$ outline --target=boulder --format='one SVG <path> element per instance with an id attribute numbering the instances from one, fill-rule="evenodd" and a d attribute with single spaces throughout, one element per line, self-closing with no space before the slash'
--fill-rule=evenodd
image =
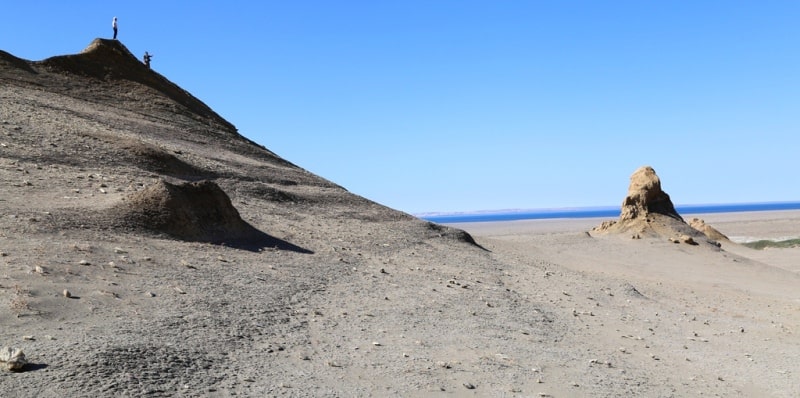
<path id="1" fill-rule="evenodd" d="M 11 371 L 21 371 L 27 363 L 27 361 L 23 352 L 21 349 L 9 347 L 6 346 L 0 349 L 0 366 L 6 370 Z"/>

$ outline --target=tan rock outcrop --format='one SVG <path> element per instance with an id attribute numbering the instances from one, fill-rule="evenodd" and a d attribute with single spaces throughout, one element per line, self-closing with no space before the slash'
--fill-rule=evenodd
<path id="1" fill-rule="evenodd" d="M 665 215 L 682 221 L 682 219 L 675 209 L 668 194 L 662 190 L 660 178 L 656 174 L 655 170 L 649 166 L 643 166 L 636 170 L 630 177 L 630 183 L 627 195 L 623 202 L 620 217 L 620 221 L 631 220 L 647 216 L 652 213 Z"/>
<path id="2" fill-rule="evenodd" d="M 676 210 L 668 194 L 662 190 L 660 179 L 653 168 L 649 166 L 642 166 L 631 175 L 628 192 L 622 204 L 619 218 L 615 221 L 606 221 L 592 231 L 598 233 L 614 233 L 627 235 L 634 239 L 648 237 L 666 239 L 672 242 L 691 245 L 708 244 L 714 247 L 718 247 L 717 242 L 711 242 L 712 237 L 708 236 L 701 230 L 689 226 Z"/>

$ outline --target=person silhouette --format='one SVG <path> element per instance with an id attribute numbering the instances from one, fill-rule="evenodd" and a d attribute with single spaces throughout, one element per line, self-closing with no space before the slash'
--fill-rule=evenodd
<path id="1" fill-rule="evenodd" d="M 146 51 L 144 54 L 143 58 L 143 62 L 147 68 L 150 68 L 150 63 L 152 56 L 152 54 L 150 54 Z"/>
<path id="2" fill-rule="evenodd" d="M 117 38 L 118 28 L 117 17 L 115 16 L 112 21 L 113 35 L 113 39 L 116 40 Z"/>

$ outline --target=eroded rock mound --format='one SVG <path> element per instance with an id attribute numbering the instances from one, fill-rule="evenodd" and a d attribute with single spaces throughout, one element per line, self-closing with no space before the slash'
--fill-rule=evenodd
<path id="1" fill-rule="evenodd" d="M 619 221 L 634 220 L 638 218 L 646 217 L 651 214 L 659 214 L 674 218 L 678 220 L 683 220 L 677 212 L 667 193 L 662 190 L 660 178 L 656 174 L 655 170 L 649 166 L 643 166 L 636 170 L 630 177 L 630 183 L 627 195 L 623 202 Z"/>
<path id="2" fill-rule="evenodd" d="M 176 185 L 162 180 L 127 198 L 122 206 L 122 216 L 128 224 L 155 232 L 162 233 L 184 240 L 196 241 L 219 242 L 242 240 L 257 237 L 260 232 L 241 219 L 226 193 L 216 183 L 209 181 L 201 181 Z"/>
<path id="3" fill-rule="evenodd" d="M 487 250 L 480 245 L 479 245 L 469 233 L 463 230 L 428 222 L 426 225 L 429 237 L 436 237 L 455 240 L 456 241 L 467 243 L 485 250 Z"/>
<path id="4" fill-rule="evenodd" d="M 694 218 L 690 221 L 689 225 L 696 230 L 701 232 L 709 238 L 718 241 L 729 241 L 729 238 L 718 230 L 707 224 L 706 224 L 704 220 L 698 218 Z"/>
<path id="5" fill-rule="evenodd" d="M 709 238 L 701 232 L 689 226 L 677 212 L 668 194 L 661 189 L 661 182 L 654 169 L 649 166 L 643 166 L 636 170 L 630 178 L 630 183 L 627 195 L 623 201 L 619 219 L 615 221 L 606 221 L 592 231 L 602 233 L 614 233 L 627 234 L 636 239 L 647 237 L 665 238 L 672 242 L 696 245 L 702 242 L 717 246 L 715 242 L 709 242 Z"/>

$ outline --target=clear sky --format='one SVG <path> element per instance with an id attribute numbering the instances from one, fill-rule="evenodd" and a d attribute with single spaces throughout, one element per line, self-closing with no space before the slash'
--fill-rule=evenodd
<path id="1" fill-rule="evenodd" d="M 119 38 L 137 57 L 149 50 L 154 69 L 204 101 L 248 137 L 290 161 L 371 200 L 409 213 L 621 205 L 631 175 L 638 166 L 651 165 L 662 179 L 662 187 L 677 205 L 800 200 L 800 1 L 600 1 L 431 0 L 373 1 L 156 1 L 142 0 L 134 2 L 84 1 L 16 1 L 3 4 L 0 49 L 29 60 L 79 52 L 97 37 L 111 38 L 111 17 L 119 17 Z"/>

